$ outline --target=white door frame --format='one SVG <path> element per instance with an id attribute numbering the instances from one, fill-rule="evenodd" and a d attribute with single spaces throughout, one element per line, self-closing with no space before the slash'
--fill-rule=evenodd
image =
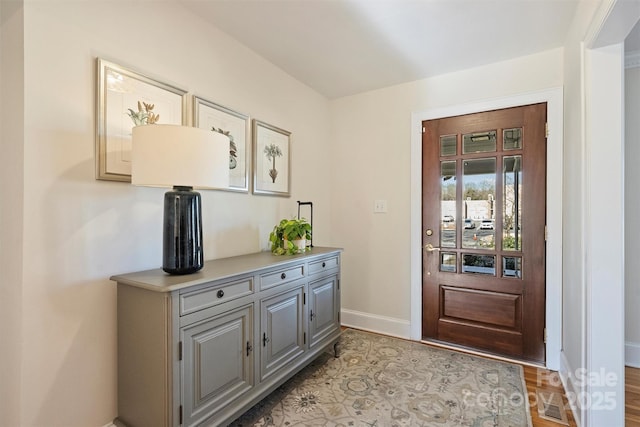
<path id="1" fill-rule="evenodd" d="M 411 304 L 410 335 L 412 340 L 420 340 L 422 336 L 422 207 L 422 121 L 544 102 L 547 102 L 547 117 L 549 132 L 547 143 L 547 184 L 546 207 L 548 236 L 546 250 L 546 319 L 547 331 L 546 354 L 546 365 L 549 369 L 558 370 L 560 366 L 562 315 L 562 206 L 563 152 L 563 89 L 559 87 L 545 90 L 521 94 L 473 103 L 433 109 L 412 114 L 411 129 L 411 270 Z"/>
<path id="2" fill-rule="evenodd" d="M 586 372 L 602 380 L 585 383 L 580 391 L 590 399 L 580 403 L 577 419 L 582 426 L 625 425 L 624 360 L 624 328 L 625 324 L 624 279 L 625 238 L 624 201 L 624 41 L 640 17 L 640 3 L 636 1 L 603 0 L 589 28 L 582 47 L 583 61 L 583 87 L 585 150 L 585 258 L 586 329 L 585 348 Z M 606 233 L 602 233 L 600 226 L 603 220 L 612 225 Z M 599 398 L 608 404 L 596 405 Z M 616 378 L 613 382 L 604 379 Z"/>

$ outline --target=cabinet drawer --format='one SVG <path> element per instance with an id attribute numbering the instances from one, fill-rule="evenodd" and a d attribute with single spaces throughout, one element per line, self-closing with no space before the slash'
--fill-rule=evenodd
<path id="1" fill-rule="evenodd" d="M 263 290 L 304 277 L 304 265 L 298 265 L 283 269 L 261 275 L 260 278 L 260 289 Z"/>
<path id="2" fill-rule="evenodd" d="M 313 262 L 309 263 L 309 275 L 320 273 L 324 271 L 327 271 L 331 269 L 337 268 L 339 265 L 338 257 L 336 256 Z"/>
<path id="3" fill-rule="evenodd" d="M 185 293 L 180 295 L 180 316 L 185 315 L 237 298 L 253 293 L 254 289 L 253 277 L 248 277 L 239 280 L 210 287 L 196 291 Z"/>

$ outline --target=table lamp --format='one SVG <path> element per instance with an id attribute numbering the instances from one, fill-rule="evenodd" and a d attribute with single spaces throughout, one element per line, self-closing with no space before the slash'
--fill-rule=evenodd
<path id="1" fill-rule="evenodd" d="M 226 188 L 229 183 L 229 138 L 220 133 L 198 128 L 176 125 L 152 124 L 133 127 L 132 144 L 132 184 L 141 186 L 172 187 L 164 196 L 163 243 L 163 270 L 170 274 L 189 274 L 200 270 L 204 264 L 202 229 L 201 202 L 200 194 L 192 189 L 217 189 Z"/>

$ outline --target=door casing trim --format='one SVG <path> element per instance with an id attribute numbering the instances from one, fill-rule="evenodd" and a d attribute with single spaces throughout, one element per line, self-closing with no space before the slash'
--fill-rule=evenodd
<path id="1" fill-rule="evenodd" d="M 547 119 L 549 132 L 547 140 L 547 180 L 546 213 L 547 220 L 545 321 L 547 334 L 546 347 L 546 368 L 554 370 L 560 369 L 562 333 L 562 210 L 563 166 L 563 87 L 557 87 L 549 89 L 524 93 L 506 97 L 486 100 L 473 103 L 436 108 L 412 113 L 411 126 L 411 245 L 410 273 L 411 287 L 410 320 L 410 336 L 412 340 L 421 340 L 422 310 L 422 211 L 422 121 L 545 102 L 547 103 Z"/>

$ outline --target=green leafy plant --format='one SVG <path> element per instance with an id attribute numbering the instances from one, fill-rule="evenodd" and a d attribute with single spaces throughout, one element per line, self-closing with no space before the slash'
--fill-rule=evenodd
<path id="1" fill-rule="evenodd" d="M 271 244 L 271 252 L 277 255 L 291 255 L 300 252 L 293 242 L 295 240 L 304 239 L 311 240 L 311 226 L 305 218 L 293 219 L 282 219 L 274 228 L 269 237 Z M 305 250 L 309 250 L 309 248 L 305 248 Z"/>

